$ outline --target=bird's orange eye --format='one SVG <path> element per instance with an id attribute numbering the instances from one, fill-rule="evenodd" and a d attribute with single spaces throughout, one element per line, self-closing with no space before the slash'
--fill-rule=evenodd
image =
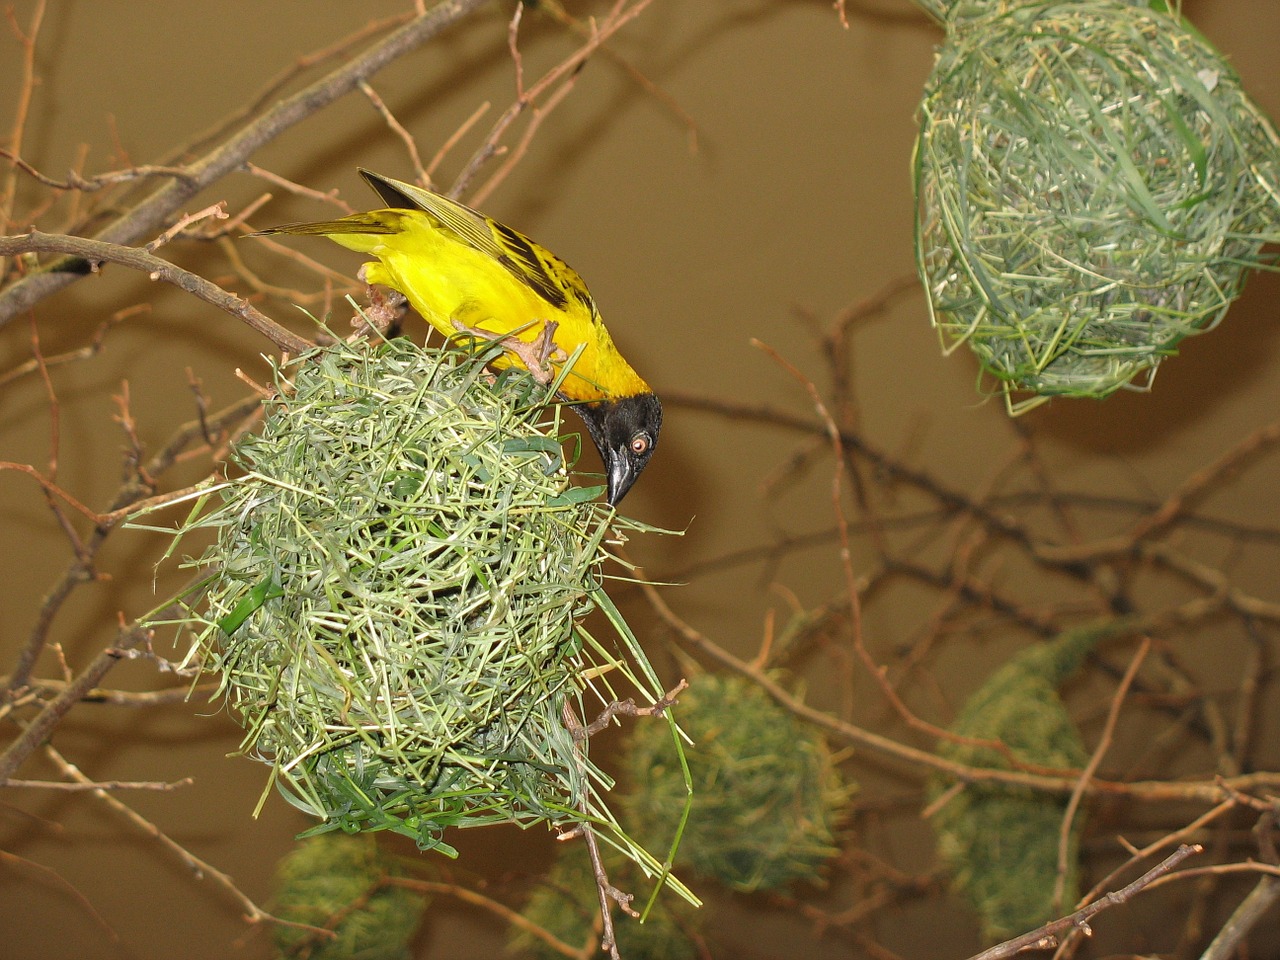
<path id="1" fill-rule="evenodd" d="M 630 443 L 630 451 L 637 456 L 642 455 L 648 451 L 651 445 L 651 441 L 647 434 L 642 433 L 633 437 Z"/>

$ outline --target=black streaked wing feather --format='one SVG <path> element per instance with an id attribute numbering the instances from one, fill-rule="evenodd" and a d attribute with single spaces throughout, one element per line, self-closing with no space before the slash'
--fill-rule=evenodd
<path id="1" fill-rule="evenodd" d="M 496 239 L 495 245 L 503 252 L 498 259 L 508 270 L 522 282 L 531 287 L 545 300 L 557 309 L 563 309 L 568 301 L 567 292 L 547 269 L 547 265 L 529 240 L 517 231 L 489 218 L 487 225 Z"/>
<path id="2" fill-rule="evenodd" d="M 389 207 L 397 209 L 420 209 L 434 218 L 441 227 L 472 248 L 496 260 L 517 280 L 529 287 L 552 306 L 563 310 L 571 296 L 585 307 L 592 316 L 596 316 L 596 307 L 581 278 L 568 264 L 539 247 L 521 233 L 462 204 L 418 187 L 361 168 L 359 173 Z"/>

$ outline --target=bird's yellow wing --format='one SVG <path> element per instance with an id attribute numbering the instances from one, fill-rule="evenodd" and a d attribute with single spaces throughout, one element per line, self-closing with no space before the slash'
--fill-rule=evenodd
<path id="1" fill-rule="evenodd" d="M 359 172 L 389 208 L 423 210 L 436 227 L 477 252 L 495 260 L 518 281 L 528 286 L 540 297 L 557 310 L 583 309 L 598 323 L 598 310 L 581 276 L 563 260 L 519 232 L 460 203 L 413 185 L 391 179 L 362 168 Z"/>

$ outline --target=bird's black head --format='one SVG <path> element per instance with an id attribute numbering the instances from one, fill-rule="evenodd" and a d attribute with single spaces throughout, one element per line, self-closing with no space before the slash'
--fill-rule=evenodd
<path id="1" fill-rule="evenodd" d="M 662 405 L 655 395 L 647 393 L 634 396 L 579 405 L 575 407 L 585 423 L 605 466 L 609 504 L 617 506 L 634 483 L 647 464 L 656 446 L 662 421 Z"/>

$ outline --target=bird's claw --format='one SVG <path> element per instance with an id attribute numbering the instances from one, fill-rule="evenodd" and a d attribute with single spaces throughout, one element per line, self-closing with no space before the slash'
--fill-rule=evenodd
<path id="1" fill-rule="evenodd" d="M 359 334 L 371 329 L 385 337 L 390 330 L 397 328 L 406 311 L 407 299 L 401 292 L 367 282 L 365 273 L 366 263 L 361 266 L 357 274 L 358 279 L 367 284 L 366 294 L 368 305 L 362 313 L 353 318 L 352 325 Z"/>
<path id="2" fill-rule="evenodd" d="M 483 340 L 500 342 L 505 350 L 520 360 L 533 377 L 544 385 L 551 383 L 556 374 L 550 363 L 564 363 L 568 355 L 554 342 L 554 335 L 558 327 L 558 321 L 545 321 L 537 337 L 532 341 L 523 341 L 514 334 L 500 334 L 467 325 L 455 319 L 452 324 L 461 333 Z"/>

